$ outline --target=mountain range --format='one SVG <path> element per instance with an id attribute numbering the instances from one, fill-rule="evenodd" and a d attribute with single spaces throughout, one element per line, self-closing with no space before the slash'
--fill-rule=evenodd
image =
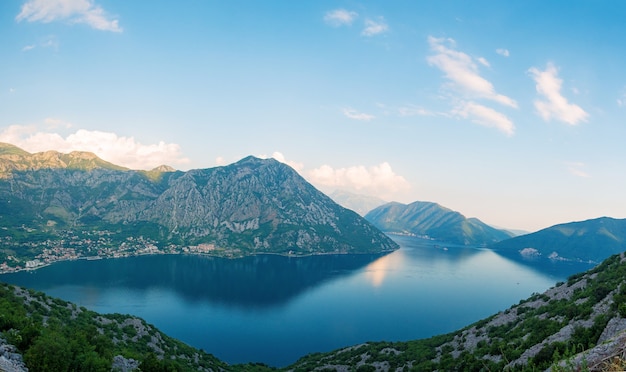
<path id="1" fill-rule="evenodd" d="M 407 234 L 431 238 L 438 241 L 463 245 L 488 245 L 512 237 L 512 233 L 494 228 L 475 218 L 467 218 L 459 213 L 431 202 L 416 201 L 410 204 L 404 204 L 395 202 L 387 203 L 372 210 L 365 215 L 366 219 L 383 231 L 388 233 Z"/>
<path id="2" fill-rule="evenodd" d="M 605 217 L 594 219 L 560 224 L 532 233 L 516 237 L 493 244 L 489 247 L 504 255 L 531 259 L 548 258 L 554 260 L 562 260 L 598 263 L 613 254 L 617 254 L 626 250 L 626 219 L 617 219 Z"/>
<path id="3" fill-rule="evenodd" d="M 39 242 L 49 248 L 56 242 L 100 240 L 113 247 L 141 238 L 161 251 L 167 247 L 201 245 L 216 252 L 226 250 L 230 256 L 259 253 L 304 254 L 329 253 L 376 253 L 397 249 L 398 245 L 356 213 L 340 206 L 307 182 L 290 167 L 273 159 L 245 158 L 231 165 L 183 172 L 161 167 L 151 171 L 134 171 L 108 163 L 91 153 L 77 152 L 62 154 L 54 151 L 32 154 L 8 144 L 1 144 L 0 152 L 0 236 L 12 244 L 25 243 L 30 249 L 5 249 L 5 258 L 21 253 L 33 258 L 38 248 L 31 248 Z"/>

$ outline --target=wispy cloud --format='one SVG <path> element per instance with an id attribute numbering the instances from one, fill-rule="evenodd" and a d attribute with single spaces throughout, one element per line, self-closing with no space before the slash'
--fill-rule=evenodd
<path id="1" fill-rule="evenodd" d="M 379 17 L 378 20 L 366 19 L 365 22 L 365 28 L 362 30 L 361 35 L 370 37 L 381 34 L 387 32 L 389 28 L 383 17 Z"/>
<path id="2" fill-rule="evenodd" d="M 427 58 L 428 63 L 438 68 L 443 72 L 445 77 L 450 82 L 450 87 L 474 98 L 481 98 L 488 99 L 506 106 L 517 108 L 517 104 L 515 100 L 507 96 L 497 93 L 492 83 L 479 74 L 477 65 L 472 57 L 464 53 L 454 49 L 455 43 L 453 39 L 448 39 L 429 37 L 428 39 L 431 49 L 436 53 Z"/>
<path id="3" fill-rule="evenodd" d="M 505 115 L 491 108 L 470 101 L 468 102 L 464 102 L 454 109 L 452 112 L 454 116 L 465 118 L 469 118 L 473 122 L 488 127 L 495 128 L 509 136 L 514 135 L 515 127 L 512 121 Z"/>
<path id="4" fill-rule="evenodd" d="M 483 57 L 479 57 L 478 59 L 477 57 L 477 61 L 481 64 L 486 67 L 490 67 L 490 63 Z"/>
<path id="5" fill-rule="evenodd" d="M 567 163 L 567 169 L 569 173 L 577 177 L 585 178 L 589 178 L 591 177 L 584 169 L 586 164 L 578 162 L 574 162 L 572 163 Z"/>
<path id="6" fill-rule="evenodd" d="M 535 100 L 534 105 L 538 113 L 545 121 L 549 121 L 553 118 L 571 125 L 575 125 L 581 122 L 587 121 L 589 114 L 578 105 L 569 103 L 567 99 L 561 94 L 562 80 L 558 76 L 558 70 L 552 63 L 548 63 L 546 69 L 542 71 L 534 67 L 529 69 L 529 73 L 536 83 L 536 88 L 537 92 L 542 99 Z"/>
<path id="7" fill-rule="evenodd" d="M 356 18 L 358 17 L 358 13 L 353 11 L 349 11 L 344 9 L 338 9 L 327 12 L 324 17 L 324 21 L 328 24 L 334 27 L 337 27 L 345 25 L 351 25 Z"/>
<path id="8" fill-rule="evenodd" d="M 456 49 L 456 44 L 453 39 L 437 38 L 430 36 L 428 41 L 434 54 L 427 57 L 428 63 L 442 71 L 447 82 L 444 86 L 452 94 L 448 97 L 453 108 L 448 115 L 458 118 L 467 119 L 483 126 L 497 129 L 508 136 L 512 136 L 515 131 L 514 123 L 503 113 L 476 101 L 477 100 L 485 100 L 513 108 L 518 108 L 517 102 L 511 98 L 497 92 L 492 83 L 480 75 L 478 65 L 491 67 L 489 62 L 483 57 L 474 58 Z"/>
<path id="9" fill-rule="evenodd" d="M 153 144 L 143 144 L 137 141 L 132 137 L 123 137 L 111 132 L 93 131 L 80 129 L 75 132 L 65 136 L 51 130 L 60 126 L 67 128 L 69 123 L 54 119 L 47 119 L 44 128 L 39 125 L 24 126 L 18 125 L 10 126 L 0 132 L 0 142 L 5 142 L 13 144 L 30 152 L 38 152 L 50 150 L 55 150 L 66 153 L 73 151 L 90 151 L 107 161 L 133 169 L 150 169 L 163 164 L 175 166 L 187 164 L 189 160 L 182 155 L 179 144 L 160 142 Z"/>
<path id="10" fill-rule="evenodd" d="M 365 121 L 370 121 L 376 118 L 374 115 L 358 112 L 358 111 L 351 108 L 344 108 L 343 111 L 344 116 L 354 120 Z"/>
<path id="11" fill-rule="evenodd" d="M 397 112 L 399 116 L 403 117 L 420 116 L 433 116 L 437 115 L 436 113 L 425 109 L 422 107 L 411 105 L 404 105 L 406 106 L 401 106 L 397 108 Z"/>
<path id="12" fill-rule="evenodd" d="M 496 53 L 500 55 L 505 57 L 509 57 L 510 55 L 510 53 L 508 49 L 500 48 L 498 49 L 496 49 Z"/>
<path id="13" fill-rule="evenodd" d="M 625 107 L 626 105 L 626 89 L 625 87 L 621 94 L 616 100 L 617 105 L 620 107 Z"/>
<path id="14" fill-rule="evenodd" d="M 22 48 L 22 50 L 23 52 L 31 50 L 35 48 L 37 46 L 35 45 L 27 45 Z"/>
<path id="15" fill-rule="evenodd" d="M 114 19 L 105 12 L 100 6 L 95 4 L 92 0 L 28 0 L 22 7 L 20 12 L 16 17 L 16 21 L 40 22 L 47 23 L 55 21 L 66 21 L 72 24 L 86 24 L 91 27 L 98 30 L 117 32 L 123 32 L 117 19 Z"/>

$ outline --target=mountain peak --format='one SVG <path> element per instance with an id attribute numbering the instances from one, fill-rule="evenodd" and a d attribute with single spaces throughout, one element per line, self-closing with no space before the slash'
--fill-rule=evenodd
<path id="1" fill-rule="evenodd" d="M 175 172 L 176 170 L 176 169 L 170 166 L 166 165 L 161 165 L 159 166 L 154 168 L 149 172 L 158 172 L 162 173 Z"/>

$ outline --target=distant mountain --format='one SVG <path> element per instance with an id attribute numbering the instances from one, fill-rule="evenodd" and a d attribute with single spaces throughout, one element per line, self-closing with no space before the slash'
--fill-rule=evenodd
<path id="1" fill-rule="evenodd" d="M 408 205 L 394 202 L 383 205 L 367 213 L 365 218 L 381 230 L 391 233 L 410 234 L 420 236 L 426 236 L 436 240 L 463 245 L 488 245 L 509 238 L 514 235 L 506 231 L 496 229 L 475 218 L 466 218 L 461 214 L 431 202 L 416 201 Z"/>
<path id="2" fill-rule="evenodd" d="M 497 243 L 489 247 L 506 255 L 522 256 L 528 258 L 539 257 L 588 262 L 600 262 L 611 255 L 622 252 L 626 249 L 626 219 L 616 219 L 603 217 L 584 221 L 560 224 L 529 234 L 520 236 Z"/>
<path id="3" fill-rule="evenodd" d="M 0 169 L 4 170 L 0 185 L 0 243 L 4 238 L 6 258 L 18 251 L 33 258 L 43 247 L 52 248 L 56 244 L 81 248 L 79 241 L 102 247 L 104 241 L 113 247 L 143 239 L 161 250 L 171 245 L 186 246 L 204 244 L 207 249 L 221 249 L 229 255 L 244 255 L 258 253 L 288 253 L 297 254 L 336 253 L 375 253 L 397 249 L 398 245 L 356 213 L 338 205 L 307 182 L 290 167 L 273 159 L 265 160 L 249 157 L 228 166 L 182 172 L 163 167 L 150 171 L 132 171 L 106 162 L 89 153 L 60 154 L 56 152 L 30 154 L 13 146 L 3 145 L 0 149 Z M 33 244 L 40 248 L 24 249 Z"/>
<path id="4" fill-rule="evenodd" d="M 352 210 L 358 213 L 359 215 L 364 216 L 370 211 L 386 203 L 388 203 L 380 198 L 352 193 L 342 190 L 336 190 L 328 195 L 336 202 L 344 207 Z"/>
<path id="5" fill-rule="evenodd" d="M 90 152 L 83 152 L 75 151 L 68 154 L 60 153 L 56 151 L 49 151 L 32 154 L 25 151 L 13 145 L 0 142 L 0 178 L 7 178 L 12 172 L 19 171 L 29 171 L 45 169 L 66 169 L 89 170 L 98 168 L 114 170 L 128 170 L 128 169 L 105 161 L 99 158 L 94 154 Z"/>

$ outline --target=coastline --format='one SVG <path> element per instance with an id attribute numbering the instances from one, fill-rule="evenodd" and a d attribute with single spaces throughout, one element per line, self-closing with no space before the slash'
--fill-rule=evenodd
<path id="1" fill-rule="evenodd" d="M 273 252 L 254 252 L 249 254 L 235 255 L 225 255 L 203 252 L 187 252 L 183 251 L 177 252 L 165 252 L 159 251 L 145 252 L 141 252 L 133 254 L 129 254 L 109 256 L 82 256 L 62 259 L 46 262 L 30 267 L 13 267 L 9 269 L 0 269 L 0 275 L 20 272 L 24 271 L 33 272 L 42 268 L 61 262 L 83 260 L 89 261 L 107 259 L 113 259 L 144 256 L 163 255 L 177 255 L 204 256 L 216 258 L 233 259 L 238 259 L 251 256 L 270 255 L 280 256 L 292 258 L 302 258 L 315 256 L 338 255 L 378 255 L 382 256 L 396 251 L 397 249 L 391 250 L 382 250 L 378 252 L 315 252 L 304 254 L 283 253 Z"/>

